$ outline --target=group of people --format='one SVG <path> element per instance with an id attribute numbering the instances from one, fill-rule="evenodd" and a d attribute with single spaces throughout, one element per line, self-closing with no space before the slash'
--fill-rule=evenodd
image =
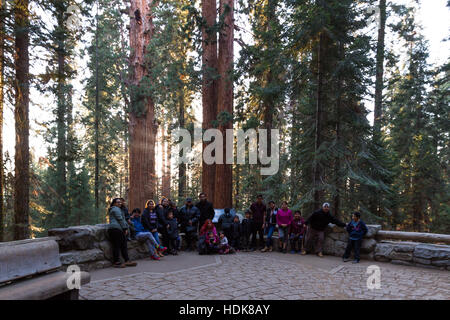
<path id="1" fill-rule="evenodd" d="M 154 200 L 148 200 L 143 211 L 138 208 L 129 213 L 123 198 L 117 198 L 112 201 L 109 211 L 110 224 L 108 230 L 109 239 L 112 241 L 114 266 L 119 267 L 135 266 L 136 262 L 130 261 L 127 250 L 127 241 L 134 239 L 146 243 L 151 259 L 158 260 L 169 254 L 177 255 L 182 248 L 180 234 L 184 234 L 185 246 L 186 251 L 198 250 L 199 254 L 226 254 L 238 251 L 250 251 L 273 252 L 274 231 L 278 229 L 278 250 L 286 254 L 290 245 L 290 252 L 304 255 L 313 252 L 322 257 L 322 248 L 324 240 L 325 230 L 330 222 L 340 227 L 345 227 L 349 235 L 348 245 L 343 256 L 343 261 L 348 261 L 352 251 L 354 251 L 354 263 L 358 263 L 360 259 L 360 250 L 362 239 L 367 232 L 367 227 L 361 219 L 359 212 L 354 212 L 351 220 L 347 225 L 331 215 L 329 203 L 325 203 L 306 220 L 302 216 L 299 210 L 293 211 L 289 209 L 286 201 L 281 202 L 281 208 L 277 207 L 274 201 L 269 201 L 266 206 L 262 195 L 258 195 L 256 200 L 245 213 L 245 217 L 240 222 L 240 216 L 232 214 L 230 208 L 225 208 L 223 213 L 219 218 L 217 224 L 212 223 L 215 213 L 212 203 L 207 200 L 206 194 L 202 192 L 199 196 L 199 201 L 194 205 L 192 198 L 187 198 L 184 205 L 179 209 L 173 201 L 163 197 L 160 203 L 156 204 Z M 120 252 L 123 258 L 124 263 L 120 263 Z"/>

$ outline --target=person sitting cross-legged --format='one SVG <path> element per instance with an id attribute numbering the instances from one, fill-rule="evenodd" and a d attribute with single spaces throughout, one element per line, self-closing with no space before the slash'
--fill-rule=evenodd
<path id="1" fill-rule="evenodd" d="M 136 240 L 143 242 L 147 245 L 150 255 L 151 259 L 156 260 L 160 260 L 160 256 L 157 252 L 163 252 L 167 249 L 161 246 L 156 240 L 151 232 L 145 229 L 141 221 L 141 212 L 139 208 L 135 208 L 132 212 L 131 217 L 131 222 L 133 223 L 136 234 Z"/>
<path id="2" fill-rule="evenodd" d="M 343 256 L 343 261 L 345 262 L 349 261 L 349 259 L 352 249 L 354 250 L 354 259 L 353 263 L 359 263 L 360 259 L 360 250 L 362 242 L 363 236 L 369 231 L 366 225 L 361 219 L 361 214 L 358 212 L 354 212 L 352 216 L 352 221 L 347 225 L 346 229 L 349 234 L 348 244 L 347 245 L 346 250 Z"/>

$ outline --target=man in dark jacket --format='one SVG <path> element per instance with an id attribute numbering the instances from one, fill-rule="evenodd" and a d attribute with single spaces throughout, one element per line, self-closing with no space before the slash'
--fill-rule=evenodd
<path id="1" fill-rule="evenodd" d="M 250 206 L 250 210 L 252 213 L 252 215 L 254 226 L 252 234 L 252 250 L 257 250 L 256 236 L 258 233 L 258 241 L 259 249 L 263 249 L 264 245 L 264 221 L 266 213 L 266 206 L 263 200 L 263 195 L 258 195 L 256 201 Z"/>
<path id="2" fill-rule="evenodd" d="M 207 201 L 207 195 L 203 192 L 199 194 L 199 197 L 200 201 L 194 205 L 199 209 L 200 213 L 199 224 L 200 228 L 201 228 L 207 219 L 213 220 L 215 215 L 215 214 L 212 202 Z"/>
<path id="3" fill-rule="evenodd" d="M 199 221 L 200 213 L 199 209 L 195 206 L 194 206 L 191 198 L 187 198 L 184 206 L 180 209 L 179 214 L 181 226 L 181 230 L 185 233 L 186 241 L 186 251 L 195 250 L 194 246 L 197 239 L 198 221 Z"/>
<path id="4" fill-rule="evenodd" d="M 308 228 L 306 239 L 306 249 L 308 250 L 312 249 L 314 244 L 315 253 L 320 257 L 323 257 L 322 249 L 324 238 L 324 232 L 329 223 L 337 224 L 340 227 L 346 227 L 345 223 L 342 222 L 335 218 L 330 212 L 330 207 L 329 203 L 324 203 L 321 209 L 315 212 L 307 219 L 306 224 Z M 303 255 L 307 253 L 304 249 L 302 252 Z"/>
<path id="5" fill-rule="evenodd" d="M 126 202 L 124 198 L 119 198 L 121 201 L 121 206 L 120 208 L 123 213 L 126 220 L 129 226 L 129 230 L 130 232 L 128 236 L 127 235 L 127 240 L 130 241 L 136 239 L 136 232 L 133 224 L 131 220 L 131 216 L 128 209 L 126 205 Z"/>
<path id="6" fill-rule="evenodd" d="M 227 239 L 231 239 L 231 228 L 233 221 L 234 216 L 230 213 L 230 209 L 229 208 L 225 208 L 224 210 L 224 214 L 221 215 L 218 220 L 218 224 L 220 225 L 222 231 L 224 231 L 224 233 L 227 238 Z"/>
<path id="7" fill-rule="evenodd" d="M 352 221 L 347 225 L 346 229 L 349 234 L 348 244 L 345 252 L 343 256 L 343 261 L 345 262 L 349 261 L 349 259 L 352 249 L 354 249 L 354 259 L 353 263 L 359 263 L 360 259 L 360 250 L 362 242 L 363 237 L 368 231 L 366 224 L 360 219 L 361 215 L 359 212 L 354 212 L 352 216 Z"/>
<path id="8" fill-rule="evenodd" d="M 163 197 L 160 204 L 156 206 L 156 210 L 158 214 L 158 216 L 161 222 L 158 230 L 162 235 L 162 242 L 165 247 L 169 247 L 169 238 L 167 232 L 168 226 L 167 219 L 167 215 L 169 211 L 171 208 L 169 204 L 169 200 L 167 198 Z"/>

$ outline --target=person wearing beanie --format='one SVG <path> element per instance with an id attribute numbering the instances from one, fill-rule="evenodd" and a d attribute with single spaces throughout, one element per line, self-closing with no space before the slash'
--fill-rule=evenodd
<path id="1" fill-rule="evenodd" d="M 307 254 L 307 250 L 314 250 L 319 257 L 323 257 L 322 249 L 324 240 L 324 232 L 329 223 L 333 223 L 342 228 L 346 226 L 345 224 L 333 216 L 330 211 L 330 204 L 326 202 L 323 204 L 321 209 L 316 211 L 307 219 L 306 224 L 308 227 L 306 238 L 306 250 L 301 251 L 303 255 Z"/>

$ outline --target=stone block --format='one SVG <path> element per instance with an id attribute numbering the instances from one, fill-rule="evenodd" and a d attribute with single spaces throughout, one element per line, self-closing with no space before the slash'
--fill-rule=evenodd
<path id="1" fill-rule="evenodd" d="M 431 260 L 427 259 L 417 258 L 418 257 L 413 257 L 413 261 L 416 263 L 424 265 L 429 265 L 431 264 Z"/>
<path id="2" fill-rule="evenodd" d="M 450 260 L 450 246 L 444 245 L 422 244 L 418 244 L 415 248 L 414 253 L 414 257 L 423 258 L 423 259 L 442 260 Z"/>
<path id="3" fill-rule="evenodd" d="M 393 264 L 402 265 L 408 266 L 412 266 L 415 265 L 411 262 L 406 261 L 402 260 L 391 260 L 392 265 Z"/>
<path id="4" fill-rule="evenodd" d="M 390 243 L 377 243 L 375 249 L 375 260 L 380 261 L 390 261 L 389 255 L 390 255 L 393 250 L 393 245 Z"/>
<path id="5" fill-rule="evenodd" d="M 99 249 L 92 249 L 88 250 L 81 250 L 83 251 L 78 250 L 62 253 L 60 255 L 61 263 L 65 265 L 78 264 L 82 264 L 88 262 L 92 262 L 105 259 L 104 258 L 104 254 L 102 253 L 104 252 Z"/>
<path id="6" fill-rule="evenodd" d="M 412 261 L 413 257 L 412 253 L 402 252 L 392 251 L 389 255 L 388 257 L 392 260 L 393 260 Z"/>
<path id="7" fill-rule="evenodd" d="M 372 239 L 363 239 L 361 247 L 361 253 L 370 253 L 374 251 L 377 244 L 376 240 Z"/>
<path id="8" fill-rule="evenodd" d="M 444 260 L 433 260 L 432 259 L 431 264 L 438 267 L 445 267 L 450 266 L 450 260 L 446 259 Z"/>
<path id="9" fill-rule="evenodd" d="M 380 229 L 381 231 L 381 225 L 367 225 L 368 231 L 366 235 L 365 234 L 365 238 L 372 238 L 377 234 Z"/>

